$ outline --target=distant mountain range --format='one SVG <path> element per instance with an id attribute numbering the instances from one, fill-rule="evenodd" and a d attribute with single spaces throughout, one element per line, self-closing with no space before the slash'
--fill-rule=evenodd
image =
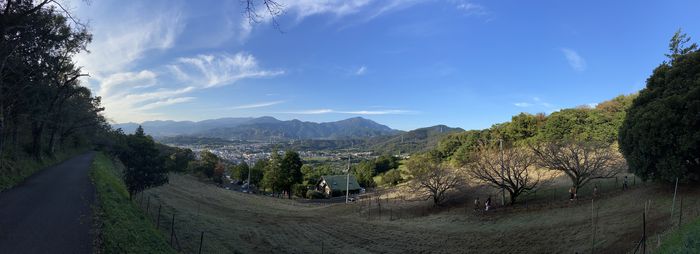
<path id="1" fill-rule="evenodd" d="M 226 118 L 207 120 L 197 122 L 187 121 L 148 121 L 140 124 L 146 133 L 155 137 L 191 136 L 223 139 L 228 140 L 265 140 L 326 139 L 363 139 L 400 133 L 401 131 L 392 129 L 368 119 L 357 117 L 334 122 L 319 123 L 296 120 L 283 121 L 270 117 L 260 117 L 258 118 Z M 114 124 L 113 128 L 120 128 L 126 133 L 133 133 L 139 124 L 134 123 Z"/>

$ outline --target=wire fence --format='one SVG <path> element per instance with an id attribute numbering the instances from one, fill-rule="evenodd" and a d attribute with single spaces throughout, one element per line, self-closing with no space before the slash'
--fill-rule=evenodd
<path id="1" fill-rule="evenodd" d="M 203 230 L 198 230 L 192 226 L 190 222 L 193 218 L 187 218 L 188 214 L 180 213 L 175 209 L 162 202 L 157 196 L 150 193 L 141 192 L 134 201 L 137 206 L 143 211 L 145 215 L 165 237 L 171 247 L 181 253 L 202 253 L 203 248 L 206 243 L 206 232 Z"/>
<path id="2" fill-rule="evenodd" d="M 470 202 L 447 202 L 445 206 L 435 207 L 425 200 L 417 200 L 404 196 L 378 192 L 361 195 L 349 205 L 359 218 L 368 221 L 391 221 L 411 219 L 439 213 L 443 214 L 484 216 L 546 208 L 569 207 L 573 204 L 580 205 L 585 202 L 590 202 L 590 239 L 590 253 L 597 253 L 596 249 L 605 244 L 607 240 L 599 235 L 607 225 L 598 224 L 601 209 L 616 209 L 609 207 L 601 207 L 597 201 L 601 198 L 617 195 L 623 192 L 623 180 L 612 178 L 595 180 L 586 187 L 579 190 L 579 201 L 569 201 L 568 188 L 556 187 L 534 191 L 522 197 L 517 205 L 500 206 L 500 202 L 496 202 L 490 211 L 486 212 L 483 206 L 475 206 Z M 146 192 L 138 195 L 133 201 L 162 233 L 172 248 L 181 253 L 202 253 L 207 250 L 207 241 L 221 241 L 206 230 L 198 230 L 199 208 L 196 214 L 189 212 L 181 212 L 168 205 L 153 193 Z M 674 200 L 674 208 L 653 204 L 650 199 L 644 203 L 644 208 L 639 220 L 640 235 L 632 242 L 628 242 L 632 253 L 650 253 L 659 246 L 663 236 L 679 228 L 684 217 L 697 217 L 700 213 L 699 207 L 683 207 L 683 198 L 679 194 L 677 204 Z M 633 177 L 628 180 L 628 189 L 632 190 L 646 185 Z M 320 253 L 329 252 L 323 241 L 318 248 Z M 491 196 L 500 198 L 500 192 L 491 192 Z M 655 237 L 656 243 L 650 243 L 650 235 Z M 593 193 L 593 187 L 597 187 L 595 199 Z M 654 220 L 654 225 L 649 226 L 649 220 Z M 671 215 L 667 217 L 669 210 L 665 209 L 671 209 Z"/>

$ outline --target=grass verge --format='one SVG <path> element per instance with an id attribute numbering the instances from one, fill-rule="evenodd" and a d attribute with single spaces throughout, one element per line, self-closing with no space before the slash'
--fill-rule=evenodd
<path id="1" fill-rule="evenodd" d="M 163 237 L 135 204 L 129 200 L 128 191 L 118 175 L 115 164 L 104 153 L 98 153 L 92 165 L 91 176 L 97 192 L 98 206 L 95 211 L 99 224 L 99 252 L 104 253 L 176 253 L 173 249 L 169 246 Z"/>
<path id="2" fill-rule="evenodd" d="M 87 151 L 87 149 L 80 148 L 78 149 L 73 149 L 67 150 L 57 153 L 52 157 L 45 158 L 41 161 L 39 161 L 33 157 L 22 157 L 15 161 L 7 158 L 0 154 L 0 192 L 12 188 L 41 169 L 43 169 L 57 164 L 75 156 L 83 153 Z"/>
<path id="3" fill-rule="evenodd" d="M 700 219 L 695 219 L 693 222 L 683 226 L 679 231 L 674 232 L 666 237 L 665 238 L 662 244 L 656 252 L 657 253 L 697 253 L 700 249 Z"/>

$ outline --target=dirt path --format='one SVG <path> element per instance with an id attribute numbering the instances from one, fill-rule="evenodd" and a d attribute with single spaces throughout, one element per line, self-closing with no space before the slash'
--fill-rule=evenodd
<path id="1" fill-rule="evenodd" d="M 93 249 L 93 238 L 90 232 L 92 227 L 92 212 L 91 205 L 94 200 L 94 188 L 88 176 L 89 169 L 94 157 L 94 151 L 70 159 L 58 165 L 47 168 L 37 173 L 18 186 L 0 194 L 0 252 L 5 253 L 91 253 Z"/>

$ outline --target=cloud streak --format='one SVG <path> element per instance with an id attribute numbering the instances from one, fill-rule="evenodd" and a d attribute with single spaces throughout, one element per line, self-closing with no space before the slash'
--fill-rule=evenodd
<path id="1" fill-rule="evenodd" d="M 243 109 L 247 109 L 262 108 L 280 104 L 286 102 L 284 101 L 272 101 L 270 102 L 263 102 L 259 103 L 242 105 L 230 107 L 228 109 L 236 110 Z"/>
<path id="2" fill-rule="evenodd" d="M 355 75 L 360 76 L 365 74 L 367 70 L 366 66 L 362 66 L 356 70 Z"/>
<path id="3" fill-rule="evenodd" d="M 416 113 L 415 111 L 390 109 L 391 110 L 365 110 L 347 111 L 328 109 L 311 109 L 313 110 L 308 110 L 285 112 L 279 112 L 285 114 L 299 114 L 304 115 L 327 114 L 332 114 L 330 113 L 339 114 L 364 115 L 390 115 L 405 114 Z"/>
<path id="4" fill-rule="evenodd" d="M 571 49 L 566 48 L 562 48 L 561 51 L 566 59 L 571 68 L 579 72 L 585 71 L 585 70 L 587 66 L 585 59 L 579 54 L 575 51 Z"/>
<path id="5" fill-rule="evenodd" d="M 258 62 L 256 58 L 250 54 L 244 52 L 240 52 L 232 55 L 225 54 L 219 55 L 206 55 L 204 54 L 193 57 L 187 57 L 179 58 L 176 64 L 170 65 L 169 68 L 177 78 L 182 81 L 191 83 L 198 84 L 204 88 L 208 88 L 232 84 L 242 79 L 249 78 L 254 78 L 271 77 L 284 74 L 284 71 L 278 70 L 263 70 L 258 66 Z"/>

